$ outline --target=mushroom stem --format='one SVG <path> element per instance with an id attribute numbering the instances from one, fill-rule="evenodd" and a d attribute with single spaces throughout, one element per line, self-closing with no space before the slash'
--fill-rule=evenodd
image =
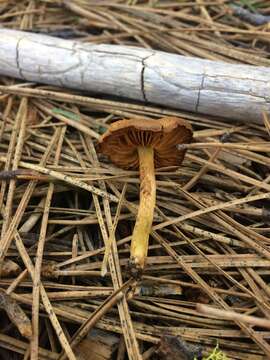
<path id="1" fill-rule="evenodd" d="M 131 265 L 135 266 L 136 272 L 141 272 L 143 269 L 145 264 L 145 260 L 147 256 L 149 236 L 151 230 L 153 219 L 155 203 L 156 193 L 155 168 L 154 165 L 154 153 L 152 147 L 139 146 L 138 149 L 140 168 L 140 200 L 138 212 L 131 242 Z"/>

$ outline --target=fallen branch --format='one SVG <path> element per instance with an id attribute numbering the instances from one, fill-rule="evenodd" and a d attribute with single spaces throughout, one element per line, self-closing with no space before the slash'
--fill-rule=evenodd
<path id="1" fill-rule="evenodd" d="M 113 45 L 98 45 L 54 38 L 45 35 L 0 28 L 0 74 L 18 78 L 23 80 L 49 84 L 92 92 L 127 98 L 147 103 L 152 103 L 199 113 L 221 116 L 228 119 L 240 120 L 253 123 L 262 123 L 262 112 L 270 113 L 270 98 L 269 94 L 270 68 L 224 63 L 188 57 L 157 51 L 132 47 Z"/>

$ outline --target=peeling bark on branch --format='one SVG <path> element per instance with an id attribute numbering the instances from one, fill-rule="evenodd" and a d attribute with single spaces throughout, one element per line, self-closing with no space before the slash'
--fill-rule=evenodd
<path id="1" fill-rule="evenodd" d="M 221 116 L 226 118 L 256 123 L 262 122 L 262 111 L 270 112 L 270 69 L 265 67 L 231 64 L 188 57 L 140 48 L 114 45 L 98 45 L 55 38 L 43 35 L 6 29 L 0 29 L 0 74 L 18 78 L 28 81 L 38 82 L 103 94 L 114 95 L 131 99 L 204 114 Z"/>

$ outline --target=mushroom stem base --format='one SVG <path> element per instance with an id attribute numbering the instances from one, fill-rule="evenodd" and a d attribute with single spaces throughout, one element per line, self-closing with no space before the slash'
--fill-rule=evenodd
<path id="1" fill-rule="evenodd" d="M 153 219 L 155 203 L 156 193 L 155 168 L 154 167 L 154 153 L 152 147 L 139 147 L 138 150 L 140 165 L 140 202 L 136 221 L 131 242 L 131 270 L 137 274 L 143 270 L 147 256 L 149 236 L 151 230 Z"/>

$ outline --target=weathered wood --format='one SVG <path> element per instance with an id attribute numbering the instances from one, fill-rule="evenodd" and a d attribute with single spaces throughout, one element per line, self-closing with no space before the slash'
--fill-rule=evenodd
<path id="1" fill-rule="evenodd" d="M 9 277 L 18 275 L 21 271 L 21 269 L 19 265 L 13 261 L 11 260 L 5 260 L 0 268 L 0 277 L 4 278 L 5 277 Z"/>
<path id="2" fill-rule="evenodd" d="M 96 360 L 108 360 L 112 359 L 112 355 L 114 351 L 115 351 L 117 347 L 119 342 L 119 338 L 113 334 L 98 329 L 94 329 L 88 334 L 87 338 L 83 339 L 80 343 L 76 348 L 75 352 L 78 360 L 89 360 L 87 359 Z"/>
<path id="3" fill-rule="evenodd" d="M 5 290 L 1 289 L 0 290 L 0 309 L 1 309 L 5 310 L 9 318 L 14 324 L 20 332 L 22 336 L 26 337 L 30 339 L 32 335 L 32 329 L 31 322 L 24 311 L 21 307 L 16 301 L 17 300 L 12 299 L 10 295 L 5 292 Z"/>
<path id="4" fill-rule="evenodd" d="M 201 349 L 198 347 L 187 343 L 182 339 L 178 336 L 164 335 L 160 340 L 159 346 L 157 350 L 157 354 L 158 354 L 160 359 L 164 359 L 166 358 L 172 360 L 191 360 L 201 358 Z"/>
<path id="5" fill-rule="evenodd" d="M 38 82 L 87 91 L 123 97 L 144 102 L 168 106 L 173 108 L 206 114 L 222 116 L 226 118 L 258 123 L 262 122 L 262 111 L 270 112 L 270 68 L 224 63 L 188 57 L 140 48 L 114 45 L 98 45 L 54 38 L 44 35 L 5 29 L 0 29 L 0 74 L 18 78 L 28 81 Z"/>

